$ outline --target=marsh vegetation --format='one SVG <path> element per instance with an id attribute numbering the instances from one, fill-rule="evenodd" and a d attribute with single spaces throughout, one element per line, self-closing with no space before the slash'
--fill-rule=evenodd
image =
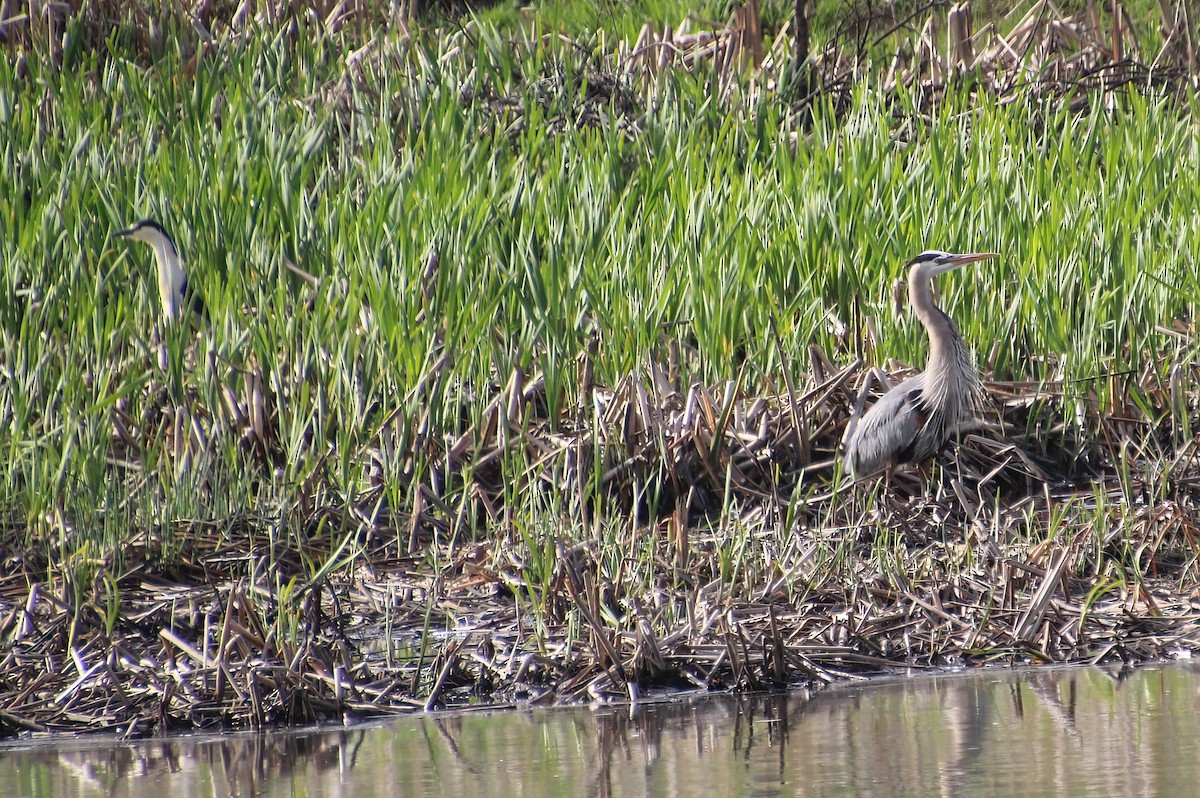
<path id="1" fill-rule="evenodd" d="M 1143 44 L 1144 61 L 1089 45 L 1029 48 L 1016 65 L 888 58 L 927 34 L 919 19 L 860 57 L 821 49 L 799 91 L 787 41 L 765 35 L 760 59 L 740 28 L 693 39 L 586 31 L 465 17 L 458 25 L 269 13 L 246 17 L 88 27 L 90 18 L 44 15 L 4 27 L 13 56 L 0 61 L 0 230 L 0 560 L 0 724 L 5 732 L 112 727 L 134 735 L 181 727 L 289 722 L 465 703 L 629 698 L 656 687 L 765 687 L 918 663 L 1148 659 L 1195 645 L 1197 396 L 1193 312 L 1200 290 L 1200 132 L 1190 51 Z M 863 394 L 924 362 L 922 329 L 892 307 L 892 285 L 910 256 L 929 247 L 1002 252 L 995 264 L 944 280 L 942 302 L 976 352 L 989 393 L 985 422 L 923 472 L 851 485 L 832 464 L 845 424 Z M 171 230 L 209 307 L 210 325 L 163 324 L 149 254 L 110 236 L 146 215 Z"/>

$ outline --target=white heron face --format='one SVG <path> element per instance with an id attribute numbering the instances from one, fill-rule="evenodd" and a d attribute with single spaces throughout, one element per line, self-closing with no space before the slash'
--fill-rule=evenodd
<path id="1" fill-rule="evenodd" d="M 143 219 L 127 229 L 119 231 L 114 235 L 145 243 L 157 248 L 165 245 L 172 252 L 177 252 L 176 248 L 172 239 L 158 223 L 150 219 Z"/>

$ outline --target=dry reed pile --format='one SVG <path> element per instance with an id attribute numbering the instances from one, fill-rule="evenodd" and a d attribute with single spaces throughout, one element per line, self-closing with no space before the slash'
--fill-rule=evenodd
<path id="1" fill-rule="evenodd" d="M 814 51 L 807 38 L 809 26 L 789 24 L 771 39 L 765 35 L 757 0 L 749 0 L 737 8 L 725 26 L 686 17 L 677 26 L 665 25 L 661 31 L 648 22 L 632 46 L 621 45 L 607 64 L 607 73 L 623 79 L 650 79 L 663 70 L 715 68 L 723 93 L 743 91 L 742 73 L 753 72 L 757 86 L 769 91 L 779 88 L 798 55 L 809 54 L 812 96 L 846 93 L 872 70 L 871 60 L 889 52 L 881 84 L 886 92 L 902 88 L 935 100 L 955 81 L 967 80 L 974 89 L 1013 99 L 1015 90 L 1050 96 L 1072 95 L 1080 103 L 1088 91 L 1111 91 L 1127 85 L 1181 87 L 1194 80 L 1200 57 L 1194 14 L 1185 2 L 1159 2 L 1158 49 L 1137 39 L 1129 14 L 1120 3 L 1099 4 L 1090 0 L 1079 14 L 1067 14 L 1051 0 L 1016 5 L 1006 17 L 975 27 L 971 3 L 933 3 L 910 7 L 900 3 L 848 5 L 835 35 Z"/>
<path id="2" fill-rule="evenodd" d="M 608 80 L 649 79 L 663 70 L 715 68 L 724 93 L 739 91 L 742 74 L 751 73 L 765 90 L 778 88 L 791 64 L 806 61 L 816 78 L 810 85 L 814 95 L 846 92 L 871 69 L 870 61 L 887 52 L 884 88 L 906 87 L 936 98 L 954 78 L 968 77 L 977 88 L 1004 96 L 1019 88 L 1057 95 L 1080 90 L 1109 91 L 1129 84 L 1171 86 L 1193 82 L 1200 65 L 1200 40 L 1195 12 L 1186 0 L 1158 0 L 1157 45 L 1139 40 L 1135 25 L 1123 4 L 1088 1 L 1078 14 L 1068 14 L 1051 0 L 1014 4 L 1008 15 L 976 27 L 971 2 L 896 3 L 844 2 L 836 29 L 825 43 L 810 41 L 811 2 L 800 26 L 793 20 L 772 37 L 764 28 L 757 0 L 738 4 L 725 26 L 688 15 L 676 26 L 646 23 L 633 44 L 621 43 L 603 62 L 602 71 Z M 194 55 L 184 71 L 193 71 L 204 52 L 234 43 L 257 30 L 285 30 L 289 36 L 334 36 L 351 29 L 364 46 L 346 58 L 350 73 L 372 51 L 387 47 L 387 38 L 376 34 L 391 28 L 406 36 L 419 29 L 412 14 L 421 4 L 314 3 L 302 7 L 243 2 L 235 7 L 200 1 L 179 24 L 192 29 L 195 39 L 178 42 L 183 52 Z M 135 47 L 150 56 L 165 51 L 164 30 L 148 8 L 101 3 L 15 2 L 0 7 L 0 42 L 21 50 L 36 50 L 56 64 L 83 37 L 98 49 L 115 28 L 134 38 Z M 560 32 L 544 32 L 535 14 L 526 17 L 531 41 L 561 40 L 585 52 L 590 48 Z"/>

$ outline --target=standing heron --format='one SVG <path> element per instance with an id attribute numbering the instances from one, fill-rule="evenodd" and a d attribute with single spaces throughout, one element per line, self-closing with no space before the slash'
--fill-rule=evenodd
<path id="1" fill-rule="evenodd" d="M 158 264 L 158 283 L 164 314 L 168 322 L 177 321 L 182 311 L 189 309 L 202 319 L 209 318 L 201 295 L 190 286 L 184 267 L 184 263 L 173 240 L 160 224 L 151 219 L 143 219 L 126 229 L 116 232 L 116 236 L 146 243 L 153 249 Z"/>
<path id="2" fill-rule="evenodd" d="M 996 257 L 996 253 L 976 253 L 958 254 L 932 250 L 921 253 L 909 262 L 908 281 L 911 305 L 930 337 L 930 354 L 926 369 L 891 389 L 863 415 L 850 435 L 845 448 L 845 466 L 855 479 L 904 463 L 920 463 L 936 454 L 960 425 L 971 418 L 981 392 L 980 377 L 956 324 L 934 302 L 932 292 L 934 277 L 968 264 Z"/>

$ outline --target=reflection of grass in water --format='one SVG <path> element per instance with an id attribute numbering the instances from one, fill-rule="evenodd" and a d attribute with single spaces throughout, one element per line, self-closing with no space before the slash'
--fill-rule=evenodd
<path id="1" fill-rule="evenodd" d="M 891 794 L 922 794 L 933 781 L 954 786 L 987 783 L 1008 794 L 1036 783 L 1044 794 L 1113 794 L 1130 778 L 1121 755 L 1157 756 L 1160 751 L 1178 752 L 1194 738 L 1195 714 L 1189 699 L 1195 688 L 1195 674 L 1183 665 L 1159 669 L 1039 668 L 911 677 L 812 692 L 706 697 L 642 706 L 638 710 L 594 708 L 510 713 L 467 712 L 403 719 L 364 728 L 311 730 L 293 733 L 170 738 L 131 745 L 79 741 L 48 745 L 24 745 L 0 758 L 0 779 L 32 794 L 34 783 L 57 795 L 79 785 L 81 774 L 100 787 L 134 783 L 133 775 L 148 776 L 173 794 L 204 780 L 261 784 L 268 791 L 281 781 L 298 793 L 319 793 L 336 777 L 343 793 L 375 795 L 378 784 L 407 795 L 434 783 L 446 794 L 466 794 L 484 781 L 493 795 L 643 794 L 666 779 L 681 793 L 740 794 L 751 781 L 756 790 L 804 782 L 812 794 L 841 793 L 847 783 L 887 784 Z M 1189 758 L 1171 755 L 1154 775 L 1163 784 L 1190 778 Z"/>
<path id="2" fill-rule="evenodd" d="M 1194 121 L 1169 103 L 1127 95 L 1074 116 L 1020 96 L 1011 106 L 952 96 L 931 120 L 860 90 L 845 119 L 823 112 L 792 141 L 784 108 L 766 99 L 750 108 L 715 103 L 707 75 L 670 74 L 653 97 L 637 86 L 590 96 L 598 77 L 570 46 L 518 56 L 491 33 L 400 45 L 347 82 L 335 43 L 260 37 L 207 56 L 192 79 L 170 55 L 148 72 L 116 58 L 56 74 L 38 62 L 0 65 L 11 146 L 0 160 L 9 191 L 0 196 L 4 389 L 0 391 L 4 554 L 21 580 L 41 581 L 64 605 L 34 604 L 45 616 L 71 620 L 63 639 L 103 652 L 102 627 L 161 649 L 160 628 L 187 638 L 206 664 L 260 650 L 289 666 L 276 682 L 319 691 L 366 679 L 340 629 L 371 636 L 387 621 L 404 639 L 394 667 L 421 697 L 440 681 L 450 701 L 479 668 L 538 687 L 566 679 L 568 696 L 620 689 L 591 681 L 605 641 L 647 674 L 695 628 L 707 649 L 668 663 L 676 679 L 759 685 L 754 634 L 867 648 L 875 656 L 933 657 L 955 648 L 1047 647 L 1065 637 L 1006 642 L 1002 632 L 1023 619 L 1059 544 L 1066 548 L 1063 588 L 1098 619 L 1138 605 L 1152 580 L 1190 574 L 1191 525 L 1154 512 L 1188 490 L 1187 416 L 1195 410 L 1186 338 L 1155 329 L 1187 317 L 1197 290 L 1197 189 Z M 1042 464 L 1105 471 L 1099 487 L 1048 500 L 1013 467 L 999 499 L 972 484 L 1005 454 L 950 456 L 932 478 L 901 481 L 902 492 L 831 491 L 829 469 L 798 470 L 832 455 L 861 373 L 836 374 L 855 359 L 921 361 L 925 340 L 912 320 L 893 325 L 886 295 L 906 258 L 927 246 L 1002 251 L 1002 263 L 942 280 L 943 301 L 995 376 L 1053 382 L 1038 412 L 1007 411 Z M 111 231 L 151 213 L 173 231 L 214 316 L 212 330 L 161 329 L 148 252 L 107 240 Z M 431 640 L 465 620 L 524 634 L 527 645 L 493 640 L 495 659 L 457 661 Z M 878 617 L 912 611 L 938 633 L 912 639 Z M 832 662 L 827 650 L 800 669 L 876 667 L 878 660 Z M 785 392 L 783 372 L 792 374 L 799 409 L 753 399 Z M 272 716 L 306 718 L 337 709 L 326 701 Z M 283 267 L 286 258 L 323 281 L 316 290 Z M 372 581 L 390 579 L 401 593 L 382 604 Z M 163 583 L 200 584 L 202 591 L 178 596 Z M 998 625 L 964 632 L 982 614 Z"/>

